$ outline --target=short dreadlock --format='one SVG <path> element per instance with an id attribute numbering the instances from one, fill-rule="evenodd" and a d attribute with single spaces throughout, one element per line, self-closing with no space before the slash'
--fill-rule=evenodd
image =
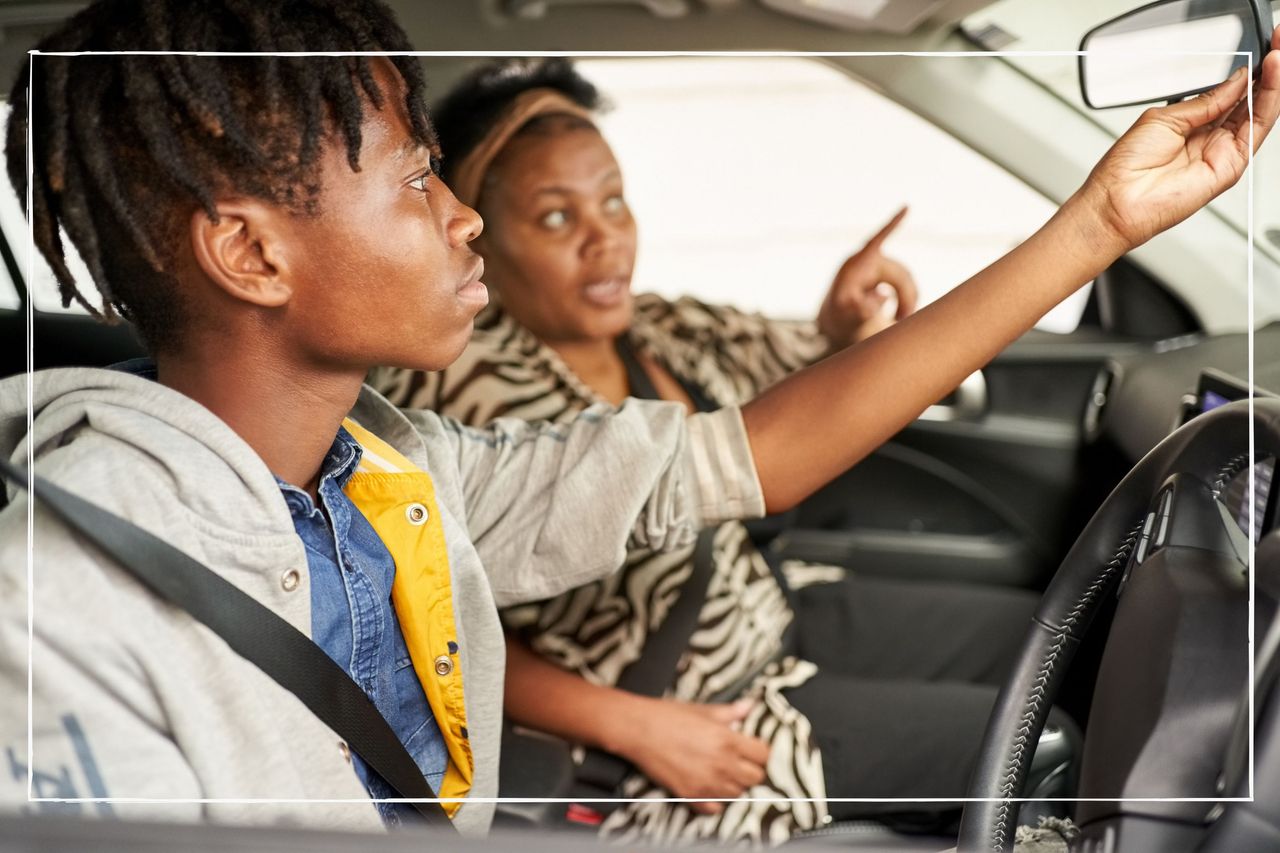
<path id="1" fill-rule="evenodd" d="M 32 113 L 32 218 L 35 242 L 55 273 L 64 306 L 74 301 L 111 321 L 118 315 L 133 321 L 153 352 L 171 348 L 178 342 L 184 317 L 173 267 L 178 244 L 191 213 L 200 208 L 216 221 L 215 195 L 221 192 L 245 193 L 308 215 L 316 212 L 319 190 L 317 172 L 321 143 L 340 135 L 352 170 L 359 170 L 364 97 L 380 108 L 383 100 L 366 57 L 203 57 L 174 55 L 36 57 L 15 83 L 6 146 L 8 175 L 26 207 L 28 102 Z M 387 6 L 373 0 L 99 0 L 37 46 L 45 52 L 113 51 L 332 52 L 410 50 L 407 38 Z M 413 137 L 426 146 L 435 142 L 424 104 L 424 79 L 416 58 L 391 57 L 406 85 L 406 104 Z M 101 313 L 77 288 L 66 262 L 60 226 L 75 244 L 101 295 Z"/>

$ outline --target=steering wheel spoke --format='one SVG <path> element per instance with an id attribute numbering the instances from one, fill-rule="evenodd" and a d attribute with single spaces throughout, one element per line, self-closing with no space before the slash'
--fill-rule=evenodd
<path id="1" fill-rule="evenodd" d="M 1247 568 L 1250 545 L 1248 538 L 1232 517 L 1221 498 L 1227 483 L 1242 468 L 1236 468 L 1231 477 L 1224 474 L 1210 483 L 1193 474 L 1177 473 L 1168 478 L 1158 492 L 1143 522 L 1138 539 L 1121 578 L 1117 594 L 1123 595 L 1131 575 L 1151 557 L 1166 548 L 1188 548 L 1207 551 L 1233 558 Z"/>

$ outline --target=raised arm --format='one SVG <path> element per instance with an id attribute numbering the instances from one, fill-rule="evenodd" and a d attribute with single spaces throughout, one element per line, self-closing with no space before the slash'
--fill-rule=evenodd
<path id="1" fill-rule="evenodd" d="M 407 411 L 404 415 L 430 434 L 444 430 L 450 441 L 450 453 L 460 475 L 458 496 L 446 496 L 446 503 L 460 502 L 466 513 L 465 522 L 499 607 L 545 598 L 602 577 L 624 565 L 629 549 L 667 550 L 691 544 L 699 530 L 726 520 L 762 515 L 763 504 L 743 423 L 736 407 L 690 416 L 680 403 L 630 399 L 616 410 L 606 405 L 592 406 L 564 424 L 502 418 L 472 429 L 429 412 Z"/>
<path id="2" fill-rule="evenodd" d="M 1249 161 L 1251 131 L 1254 151 L 1268 134 L 1280 109 L 1280 28 L 1263 63 L 1250 113 L 1243 69 L 1219 87 L 1186 102 L 1148 111 L 1112 147 L 1083 185 L 1041 229 L 1020 246 L 937 301 L 862 343 L 787 378 L 742 408 L 767 509 L 772 512 L 788 509 L 892 436 L 1033 325 L 1048 310 L 1109 266 L 1118 257 L 1193 213 L 1239 180 Z"/>

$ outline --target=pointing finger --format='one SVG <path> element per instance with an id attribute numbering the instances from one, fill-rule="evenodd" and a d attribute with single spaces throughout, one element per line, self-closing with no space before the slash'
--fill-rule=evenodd
<path id="1" fill-rule="evenodd" d="M 874 248 L 878 248 L 893 232 L 905 217 L 908 211 L 908 206 L 904 205 L 868 242 L 865 248 L 869 249 Z"/>

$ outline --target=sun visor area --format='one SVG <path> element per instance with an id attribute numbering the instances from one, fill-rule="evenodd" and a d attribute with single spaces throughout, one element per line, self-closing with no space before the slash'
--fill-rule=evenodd
<path id="1" fill-rule="evenodd" d="M 816 21 L 831 26 L 856 31 L 908 34 L 924 23 L 937 24 L 952 23 L 994 2 L 994 0 L 503 0 L 497 7 L 501 15 L 515 19 L 536 20 L 544 18 L 552 8 L 627 5 L 642 8 L 658 18 L 679 19 L 700 13 L 749 4 L 759 4 L 786 15 Z"/>
<path id="2" fill-rule="evenodd" d="M 937 24 L 951 23 L 991 4 L 995 0 L 759 0 L 763 5 L 783 13 L 851 30 L 907 34 L 926 22 Z"/>

